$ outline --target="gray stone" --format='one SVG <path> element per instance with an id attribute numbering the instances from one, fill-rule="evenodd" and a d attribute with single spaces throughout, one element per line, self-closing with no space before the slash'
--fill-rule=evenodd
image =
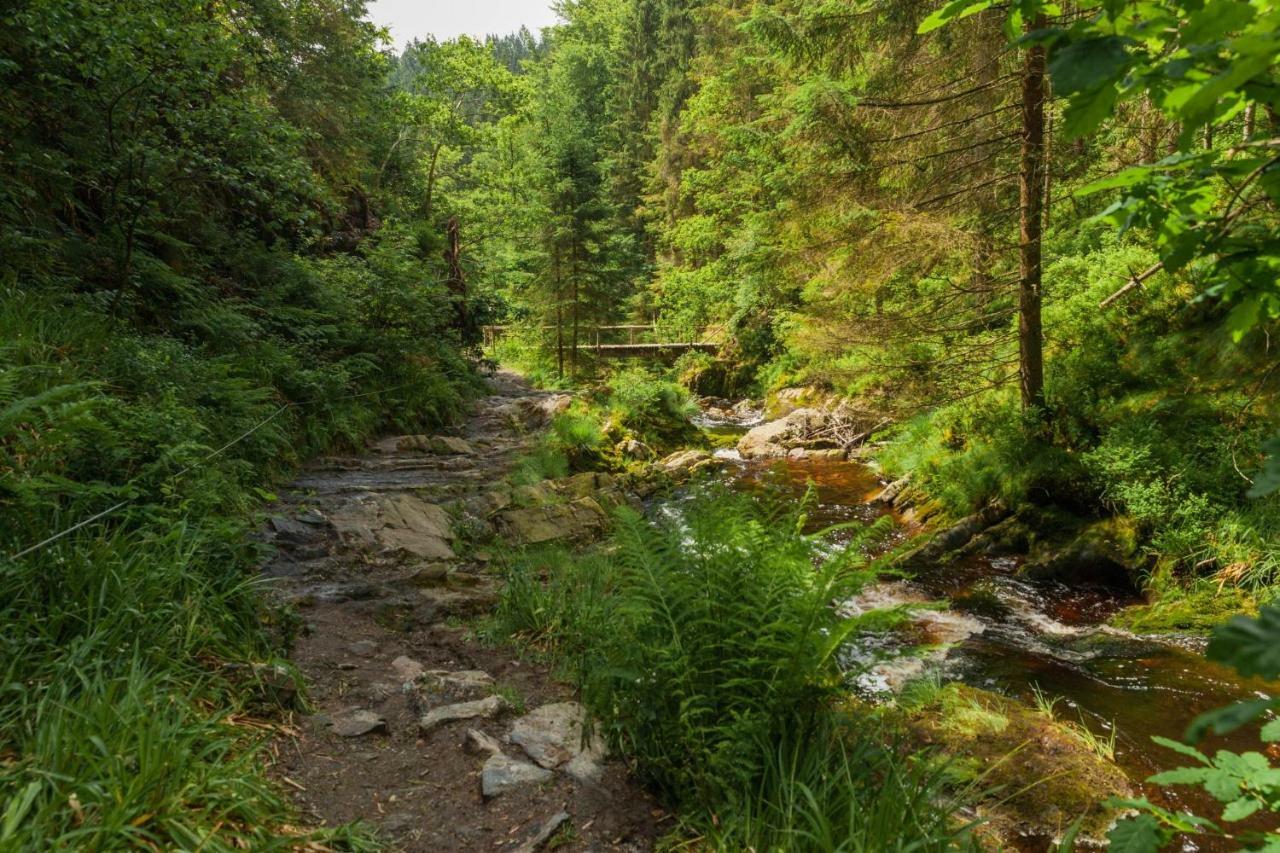
<path id="1" fill-rule="evenodd" d="M 461 720 L 480 718 L 492 718 L 507 708 L 507 702 L 501 697 L 495 695 L 472 701 L 452 704 L 432 709 L 419 719 L 419 728 L 425 734 L 442 725 Z"/>
<path id="2" fill-rule="evenodd" d="M 552 816 L 542 823 L 535 835 L 515 849 L 515 853 L 533 853 L 546 843 L 565 822 L 569 820 L 569 813 L 561 811 Z"/>
<path id="3" fill-rule="evenodd" d="M 371 640 L 362 640 L 348 644 L 347 650 L 353 654 L 363 657 L 368 657 L 373 655 L 378 648 L 377 643 Z"/>
<path id="4" fill-rule="evenodd" d="M 445 670 L 429 670 L 424 673 L 420 680 L 443 688 L 464 691 L 475 691 L 486 690 L 492 687 L 494 683 L 493 677 L 486 672 L 477 670 L 449 671 Z"/>
<path id="5" fill-rule="evenodd" d="M 463 749 L 474 754 L 496 755 L 502 753 L 502 747 L 497 740 L 483 731 L 476 729 L 469 729 L 464 738 Z"/>
<path id="6" fill-rule="evenodd" d="M 386 720 L 380 714 L 364 709 L 360 709 L 333 717 L 330 729 L 333 733 L 342 737 L 356 737 L 371 733 L 385 733 L 387 726 Z"/>
<path id="7" fill-rule="evenodd" d="M 425 667 L 419 662 L 406 656 L 401 656 L 392 661 L 391 666 L 399 678 L 403 682 L 409 682 L 414 681 L 422 675 L 425 671 Z"/>
<path id="8" fill-rule="evenodd" d="M 530 757 L 541 766 L 550 769 L 560 768 L 576 778 L 595 780 L 603 773 L 600 764 L 606 755 L 606 747 L 598 734 L 594 734 L 584 742 L 585 708 L 575 701 L 544 705 L 516 720 L 509 735 L 509 740 L 521 746 Z"/>
<path id="9" fill-rule="evenodd" d="M 509 758 L 500 753 L 490 755 L 483 766 L 481 776 L 481 785 L 482 795 L 486 798 L 496 797 L 512 789 L 529 785 L 543 784 L 553 778 L 553 772 L 530 763 Z"/>

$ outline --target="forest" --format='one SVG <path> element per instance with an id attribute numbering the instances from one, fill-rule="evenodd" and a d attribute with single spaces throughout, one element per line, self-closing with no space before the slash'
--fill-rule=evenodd
<path id="1" fill-rule="evenodd" d="M 1280 5 L 1265 0 L 559 0 L 552 28 L 393 45 L 361 0 L 12 0 L 0 21 L 0 850 L 944 850 L 1280 850 L 1280 368 L 1272 339 L 1280 330 Z"/>

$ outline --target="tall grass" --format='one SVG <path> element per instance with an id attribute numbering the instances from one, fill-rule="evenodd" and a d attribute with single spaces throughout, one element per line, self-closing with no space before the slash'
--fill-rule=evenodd
<path id="1" fill-rule="evenodd" d="M 952 826 L 936 775 L 887 749 L 869 722 L 837 713 L 847 694 L 835 653 L 860 622 L 840 618 L 832 604 L 850 596 L 872 576 L 859 541 L 831 554 L 819 548 L 820 538 L 802 534 L 805 505 L 783 507 L 711 487 L 656 524 L 623 509 L 613 537 L 603 550 L 583 557 L 556 550 L 518 554 L 506 564 L 507 583 L 490 635 L 528 641 L 566 667 L 576 678 L 610 742 L 633 762 L 636 773 L 682 814 L 687 832 L 712 842 L 717 849 L 858 850 L 943 849 L 963 843 L 964 833 Z"/>

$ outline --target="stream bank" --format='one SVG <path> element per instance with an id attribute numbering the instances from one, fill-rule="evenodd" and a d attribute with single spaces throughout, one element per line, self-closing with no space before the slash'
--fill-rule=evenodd
<path id="1" fill-rule="evenodd" d="M 818 501 L 808 523 L 811 529 L 890 516 L 894 529 L 880 551 L 897 550 L 899 576 L 878 583 L 844 606 L 851 615 L 883 608 L 912 608 L 915 614 L 906 630 L 853 643 L 845 652 L 855 691 L 866 699 L 902 710 L 924 743 L 936 744 L 965 762 L 995 760 L 991 741 L 1028 750 L 1040 760 L 1028 763 L 1013 759 L 1022 782 L 1065 771 L 1076 779 L 1050 796 L 1089 803 L 1128 787 L 1165 806 L 1212 814 L 1221 807 L 1196 790 L 1148 786 L 1146 777 L 1177 764 L 1177 756 L 1151 742 L 1152 735 L 1178 739 L 1196 714 L 1268 692 L 1274 685 L 1248 681 L 1202 657 L 1203 640 L 1191 634 L 1138 634 L 1109 624 L 1120 612 L 1143 601 L 1108 547 L 1067 546 L 1056 556 L 1030 552 L 1035 532 L 1016 528 L 1026 522 L 997 507 L 943 528 L 933 523 L 929 506 L 914 506 L 907 483 L 886 483 L 846 437 L 865 436 L 877 419 L 846 406 L 774 408 L 775 420 L 764 420 L 763 408 L 717 400 L 699 419 L 717 445 L 718 478 L 742 489 L 776 492 L 795 500 L 813 486 Z M 1067 808 L 1003 822 L 1017 833 L 1038 835 L 1074 818 Z M 1256 748 L 1256 736 L 1241 731 L 1212 739 L 1206 746 L 1240 751 Z M 1052 722 L 1053 735 L 1033 734 L 1035 720 Z M 1090 827 L 1095 838 L 1106 825 Z"/>

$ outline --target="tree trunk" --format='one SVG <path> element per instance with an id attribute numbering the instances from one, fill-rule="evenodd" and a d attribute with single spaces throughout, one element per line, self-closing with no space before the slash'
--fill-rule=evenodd
<path id="1" fill-rule="evenodd" d="M 1038 43 L 1026 50 L 1022 80 L 1022 138 L 1020 172 L 1020 268 L 1019 301 L 1019 368 L 1022 405 L 1024 409 L 1042 408 L 1044 404 L 1043 349 L 1041 310 L 1042 296 L 1042 242 L 1044 175 L 1045 83 L 1046 48 Z M 1043 29 L 1047 24 L 1045 17 L 1039 14 L 1028 26 L 1028 31 Z"/>
<path id="2" fill-rule="evenodd" d="M 557 374 L 559 378 L 564 379 L 564 350 L 562 304 L 562 284 L 560 260 L 560 250 L 557 245 L 553 250 L 554 288 L 553 292 L 555 301 L 556 323 Z"/>
<path id="3" fill-rule="evenodd" d="M 433 147 L 431 156 L 425 198 L 425 210 L 424 219 L 429 222 L 432 214 L 434 188 L 436 176 L 438 158 L 442 145 L 438 143 Z"/>
<path id="4" fill-rule="evenodd" d="M 475 341 L 468 304 L 465 277 L 460 262 L 460 228 L 458 218 L 454 216 L 448 220 L 446 246 L 443 256 L 448 268 L 447 287 L 454 301 L 454 322 L 464 344 L 469 344 Z"/>

